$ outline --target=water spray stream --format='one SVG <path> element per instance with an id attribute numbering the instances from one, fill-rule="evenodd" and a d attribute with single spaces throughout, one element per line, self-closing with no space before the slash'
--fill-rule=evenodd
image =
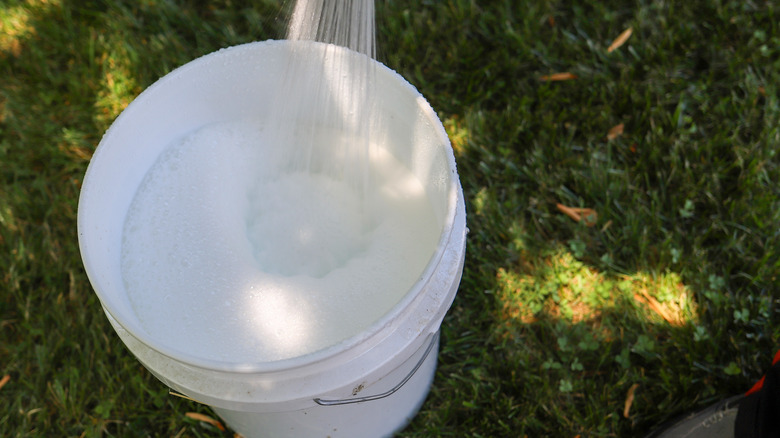
<path id="1" fill-rule="evenodd" d="M 288 28 L 287 39 L 296 43 L 288 61 L 283 83 L 275 100 L 282 121 L 296 120 L 295 130 L 276 122 L 270 125 L 282 146 L 281 156 L 288 164 L 287 169 L 312 173 L 322 172 L 333 178 L 346 182 L 364 198 L 368 197 L 372 187 L 369 169 L 372 152 L 372 124 L 375 101 L 375 65 L 373 61 L 376 51 L 373 0 L 298 0 L 294 5 Z M 320 131 L 317 123 L 328 126 L 343 136 L 344 140 L 336 149 L 324 150 L 315 133 Z M 315 52 L 306 47 L 312 41 L 344 47 L 364 55 L 358 57 L 344 56 L 333 48 Z M 310 111 L 317 111 L 317 116 L 311 115 Z"/>

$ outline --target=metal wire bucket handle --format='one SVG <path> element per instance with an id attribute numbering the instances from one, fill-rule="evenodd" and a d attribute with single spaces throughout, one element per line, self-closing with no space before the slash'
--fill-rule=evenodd
<path id="1" fill-rule="evenodd" d="M 330 400 L 318 398 L 313 399 L 316 404 L 323 406 L 333 406 L 357 403 L 376 400 L 388 397 L 396 392 L 409 381 L 421 366 L 429 354 L 431 352 L 439 337 L 439 331 L 431 335 L 432 338 L 424 353 L 417 363 L 405 378 L 393 388 L 380 394 L 375 395 L 351 398 Z"/>

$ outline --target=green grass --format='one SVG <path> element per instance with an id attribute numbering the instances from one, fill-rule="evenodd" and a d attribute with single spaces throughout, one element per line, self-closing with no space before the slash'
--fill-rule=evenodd
<path id="1" fill-rule="evenodd" d="M 727 1 L 542 1 L 393 0 L 377 3 L 379 58 L 415 84 L 438 112 L 452 138 L 467 203 L 469 235 L 466 265 L 460 290 L 444 324 L 436 381 L 423 409 L 401 436 L 638 436 L 663 421 L 746 389 L 764 372 L 780 342 L 780 89 L 780 9 L 771 2 Z M 231 436 L 185 416 L 186 411 L 213 415 L 208 408 L 174 397 L 128 353 L 108 324 L 83 271 L 76 239 L 76 209 L 80 183 L 92 152 L 112 120 L 144 88 L 175 67 L 221 47 L 279 36 L 282 24 L 279 1 L 144 1 L 5 0 L 0 6 L 0 374 L 11 378 L 0 390 L 0 436 Z M 557 211 L 556 204 L 596 209 L 599 223 L 590 228 Z M 609 43 L 629 26 L 634 32 L 624 46 L 607 54 Z M 569 71 L 578 78 L 560 82 L 541 81 L 540 76 Z M 609 129 L 624 123 L 623 135 L 608 141 Z M 624 417 L 626 397 L 634 386 L 634 400 Z"/>

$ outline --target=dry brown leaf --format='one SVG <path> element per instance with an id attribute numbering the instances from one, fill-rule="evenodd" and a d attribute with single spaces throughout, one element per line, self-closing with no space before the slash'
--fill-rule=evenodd
<path id="1" fill-rule="evenodd" d="M 4 375 L 0 380 L 0 389 L 7 384 L 10 380 L 10 375 Z"/>
<path id="2" fill-rule="evenodd" d="M 631 36 L 633 31 L 631 27 L 622 32 L 612 43 L 608 48 L 606 52 L 610 53 L 623 45 Z"/>
<path id="3" fill-rule="evenodd" d="M 555 73 L 548 75 L 541 76 L 539 80 L 546 81 L 563 81 L 572 80 L 577 78 L 577 76 L 569 72 L 561 72 L 559 73 Z"/>
<path id="4" fill-rule="evenodd" d="M 608 131 L 607 138 L 610 141 L 615 139 L 622 135 L 624 131 L 624 125 L 625 124 L 621 123 L 615 126 L 614 126 Z"/>
<path id="5" fill-rule="evenodd" d="M 624 418 L 629 418 L 630 409 L 633 403 L 635 396 L 635 392 L 639 386 L 639 384 L 635 382 L 629 389 L 627 393 L 626 400 L 625 399 L 623 414 Z"/>
<path id="6" fill-rule="evenodd" d="M 559 203 L 555 205 L 558 209 L 558 210 L 565 214 L 574 220 L 579 222 L 583 222 L 586 226 L 591 227 L 596 225 L 598 219 L 598 215 L 596 211 L 592 209 L 588 208 L 583 208 L 569 207 Z"/>
<path id="7" fill-rule="evenodd" d="M 217 428 L 221 431 L 226 431 L 225 427 L 218 421 L 208 416 L 199 413 L 193 412 L 188 412 L 184 415 L 195 420 L 204 422 L 212 425 Z"/>

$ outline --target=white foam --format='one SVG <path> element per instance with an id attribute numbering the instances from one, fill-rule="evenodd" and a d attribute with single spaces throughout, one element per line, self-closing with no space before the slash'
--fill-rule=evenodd
<path id="1" fill-rule="evenodd" d="M 274 147 L 292 147 L 274 144 L 259 124 L 244 121 L 207 126 L 169 147 L 152 167 L 137 192 L 126 219 L 122 251 L 122 270 L 128 295 L 145 329 L 164 343 L 197 356 L 230 362 L 266 362 L 312 353 L 361 332 L 393 307 L 418 279 L 434 251 L 441 231 L 421 183 L 383 148 L 375 148 L 371 160 L 374 183 L 366 193 L 357 193 L 343 181 L 323 173 L 280 172 L 274 159 Z M 317 141 L 342 142 L 347 140 L 322 130 Z"/>

